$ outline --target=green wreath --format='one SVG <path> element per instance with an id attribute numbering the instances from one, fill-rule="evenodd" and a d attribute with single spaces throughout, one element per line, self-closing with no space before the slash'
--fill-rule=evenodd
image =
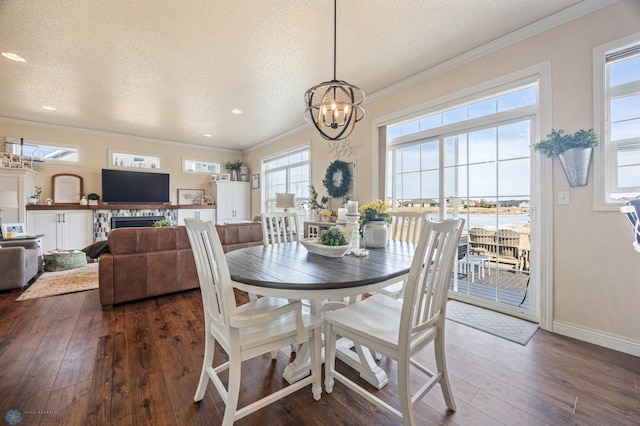
<path id="1" fill-rule="evenodd" d="M 349 189 L 351 183 L 352 177 L 347 163 L 339 160 L 336 160 L 330 164 L 326 171 L 325 177 L 323 183 L 331 197 L 340 198 L 346 195 Z M 333 178 L 339 170 L 343 176 L 339 185 L 335 185 Z"/>

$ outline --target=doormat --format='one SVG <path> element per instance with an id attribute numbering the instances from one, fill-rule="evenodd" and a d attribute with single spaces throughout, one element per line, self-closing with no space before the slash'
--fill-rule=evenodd
<path id="1" fill-rule="evenodd" d="M 92 263 L 80 268 L 56 272 L 45 272 L 16 299 L 16 301 L 21 301 L 40 298 L 81 291 L 97 289 L 99 284 L 98 275 L 99 263 Z"/>
<path id="2" fill-rule="evenodd" d="M 537 324 L 496 312 L 468 304 L 459 302 L 451 299 L 447 304 L 446 314 L 446 318 L 459 323 L 520 344 L 525 346 L 536 332 L 538 328 Z"/>

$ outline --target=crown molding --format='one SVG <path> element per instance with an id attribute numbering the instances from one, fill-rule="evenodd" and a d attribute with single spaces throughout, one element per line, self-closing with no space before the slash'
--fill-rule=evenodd
<path id="1" fill-rule="evenodd" d="M 210 151 L 238 154 L 243 151 L 224 148 L 212 147 L 204 145 L 158 139 L 113 132 L 95 130 L 83 128 L 45 123 L 0 116 L 0 123 L 4 123 L 43 128 L 54 130 L 66 131 L 100 136 L 118 138 L 124 138 L 142 142 L 153 143 L 167 145 L 200 149 Z"/>

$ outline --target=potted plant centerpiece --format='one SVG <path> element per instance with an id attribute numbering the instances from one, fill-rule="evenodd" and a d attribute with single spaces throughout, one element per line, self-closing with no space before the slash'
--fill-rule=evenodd
<path id="1" fill-rule="evenodd" d="M 359 210 L 361 214 L 359 221 L 365 248 L 382 248 L 386 247 L 388 239 L 388 232 L 386 224 L 390 222 L 390 216 L 387 212 L 389 206 L 379 199 L 378 199 L 369 204 L 361 206 Z"/>
<path id="2" fill-rule="evenodd" d="M 228 162 L 224 165 L 226 170 L 230 170 L 232 175 L 232 179 L 230 180 L 237 181 L 238 179 L 238 173 L 240 169 L 243 165 L 243 162 L 239 160 L 234 161 L 236 162 Z"/>
<path id="3" fill-rule="evenodd" d="M 585 130 L 582 129 L 572 134 L 568 134 L 563 130 L 558 130 L 552 129 L 552 132 L 544 139 L 532 146 L 534 150 L 550 158 L 559 157 L 564 172 L 571 187 L 586 185 L 588 180 L 589 167 L 592 155 L 593 148 L 598 145 L 597 137 L 593 129 Z"/>
<path id="4" fill-rule="evenodd" d="M 321 232 L 318 239 L 304 239 L 300 242 L 309 252 L 327 257 L 342 257 L 351 249 L 350 238 L 350 234 L 344 234 L 347 231 L 335 226 Z"/>
<path id="5" fill-rule="evenodd" d="M 328 196 L 321 197 L 319 202 L 318 199 L 319 195 L 314 186 L 315 185 L 309 185 L 309 193 L 310 195 L 308 200 L 309 204 L 309 209 L 313 212 L 313 216 L 312 221 L 318 222 L 322 219 L 321 214 L 322 210 L 326 209 L 326 205 L 329 200 Z"/>

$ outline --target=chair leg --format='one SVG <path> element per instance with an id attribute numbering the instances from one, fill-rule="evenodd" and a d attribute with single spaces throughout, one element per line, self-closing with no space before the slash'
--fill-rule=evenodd
<path id="1" fill-rule="evenodd" d="M 446 366 L 444 340 L 444 336 L 442 328 L 438 331 L 438 335 L 435 339 L 434 344 L 437 372 L 441 374 L 440 384 L 445 402 L 448 408 L 452 411 L 456 411 L 456 406 L 453 394 L 449 380 Z"/>
<path id="2" fill-rule="evenodd" d="M 333 332 L 331 324 L 325 322 L 325 391 L 329 394 L 332 392 L 334 384 L 333 370 L 335 369 L 336 343 L 336 336 Z"/>
<path id="3" fill-rule="evenodd" d="M 413 411 L 413 406 L 411 402 L 411 391 L 410 387 L 411 383 L 410 378 L 410 364 L 408 359 L 404 360 L 398 360 L 397 368 L 398 380 L 398 386 L 400 410 L 402 414 L 403 425 L 415 425 L 415 421 Z"/>
<path id="4" fill-rule="evenodd" d="M 241 370 L 241 360 L 237 357 L 229 356 L 229 362 L 228 395 L 223 419 L 222 426 L 232 426 L 234 422 L 238 404 L 240 386 Z"/>
<path id="5" fill-rule="evenodd" d="M 215 340 L 208 332 L 205 339 L 205 349 L 204 356 L 201 373 L 199 381 L 194 398 L 194 401 L 197 402 L 201 401 L 204 397 L 207 388 L 209 377 L 207 370 L 210 367 L 212 367 L 213 363 L 215 344 Z"/>

